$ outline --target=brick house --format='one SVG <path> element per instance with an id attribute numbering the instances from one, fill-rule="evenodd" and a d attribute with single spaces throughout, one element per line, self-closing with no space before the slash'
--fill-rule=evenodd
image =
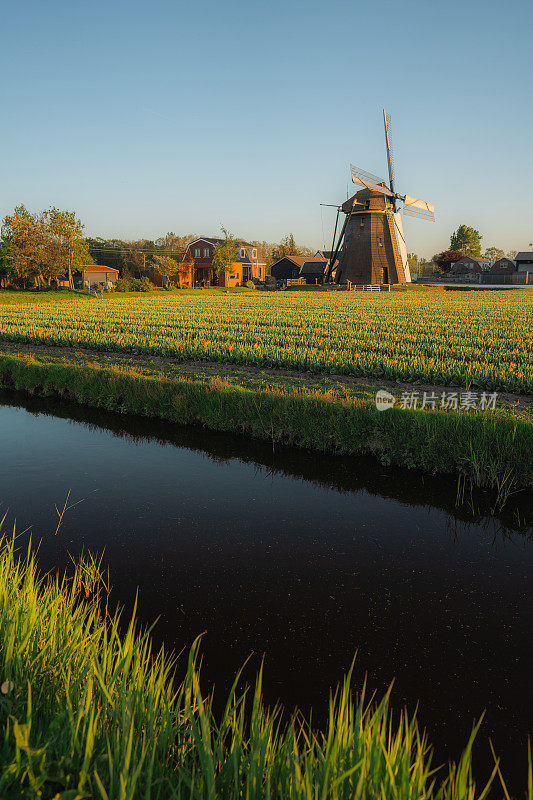
<path id="1" fill-rule="evenodd" d="M 462 258 L 452 264 L 450 272 L 457 274 L 464 273 L 481 273 L 490 269 L 490 263 L 483 260 L 469 256 L 463 256 Z"/>
<path id="2" fill-rule="evenodd" d="M 213 258 L 216 245 L 223 243 L 223 239 L 212 237 L 201 237 L 189 243 L 182 257 L 182 261 L 189 265 L 188 270 L 184 269 L 180 278 L 180 286 L 226 286 L 230 287 L 244 285 L 251 280 L 264 281 L 266 273 L 266 265 L 258 260 L 257 248 L 253 244 L 246 242 L 238 242 L 237 256 L 229 271 L 217 276 L 213 267 Z"/>
<path id="3" fill-rule="evenodd" d="M 514 261 L 508 258 L 504 257 L 494 262 L 490 270 L 491 273 L 503 274 L 507 274 L 516 272 L 516 266 Z"/>

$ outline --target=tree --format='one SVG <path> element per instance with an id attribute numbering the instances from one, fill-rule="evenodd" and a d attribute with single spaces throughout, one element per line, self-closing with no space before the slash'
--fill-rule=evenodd
<path id="1" fill-rule="evenodd" d="M 310 248 L 303 246 L 297 246 L 295 242 L 293 234 L 291 233 L 281 240 L 280 244 L 271 249 L 270 263 L 274 263 L 284 257 L 299 256 L 312 256 L 315 251 Z"/>
<path id="2" fill-rule="evenodd" d="M 42 216 L 49 240 L 47 249 L 49 261 L 58 274 L 68 275 L 69 287 L 74 289 L 73 273 L 79 271 L 82 265 L 94 263 L 87 243 L 83 237 L 83 225 L 77 218 L 75 212 L 67 211 L 61 211 L 55 207 L 50 207 Z"/>
<path id="3" fill-rule="evenodd" d="M 153 256 L 151 264 L 155 272 L 160 275 L 168 277 L 170 279 L 175 279 L 181 273 L 180 264 L 174 258 L 157 254 Z"/>
<path id="4" fill-rule="evenodd" d="M 409 268 L 411 272 L 419 272 L 421 263 L 417 254 L 415 253 L 408 253 L 408 260 Z"/>
<path id="5" fill-rule="evenodd" d="M 517 254 L 517 251 L 515 250 L 511 250 L 507 252 L 506 257 L 510 259 L 511 260 L 513 260 Z"/>
<path id="6" fill-rule="evenodd" d="M 460 225 L 458 229 L 451 235 L 450 244 L 450 250 L 455 251 L 460 251 L 465 255 L 477 258 L 481 257 L 481 242 L 482 236 L 478 231 L 471 227 L 464 225 Z"/>
<path id="7" fill-rule="evenodd" d="M 231 272 L 231 266 L 237 257 L 238 245 L 238 240 L 221 225 L 221 229 L 224 235 L 224 241 L 216 245 L 214 249 L 212 264 L 218 278 L 224 273 Z"/>
<path id="8" fill-rule="evenodd" d="M 438 266 L 442 272 L 446 272 L 450 270 L 452 264 L 458 261 L 464 255 L 462 252 L 454 250 L 449 250 L 441 253 L 437 254 L 433 257 L 433 260 Z"/>
<path id="9" fill-rule="evenodd" d="M 2 257 L 7 271 L 11 272 L 25 287 L 29 283 L 44 281 L 43 275 L 50 261 L 49 245 L 46 227 L 42 215 L 32 214 L 22 205 L 15 209 L 12 215 L 6 216 L 2 228 Z"/>
<path id="10" fill-rule="evenodd" d="M 488 247 L 485 251 L 483 255 L 483 260 L 490 262 L 495 262 L 501 259 L 501 258 L 505 257 L 505 253 L 502 249 L 492 246 L 493 247 Z"/>

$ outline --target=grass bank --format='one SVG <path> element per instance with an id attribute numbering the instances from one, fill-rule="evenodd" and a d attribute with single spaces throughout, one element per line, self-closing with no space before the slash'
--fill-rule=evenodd
<path id="1" fill-rule="evenodd" d="M 351 693 L 349 675 L 330 702 L 328 729 L 317 733 L 299 715 L 283 725 L 279 709 L 269 710 L 262 705 L 260 674 L 254 690 L 238 691 L 238 675 L 219 719 L 212 712 L 212 698 L 201 695 L 196 646 L 192 648 L 187 667 L 165 652 L 153 653 L 148 633 L 141 631 L 134 618 L 121 625 L 119 614 L 106 614 L 107 585 L 94 558 L 80 561 L 70 579 L 56 575 L 40 576 L 31 549 L 18 558 L 14 539 L 0 539 L 0 656 L 2 684 L 0 698 L 0 796 L 6 800 L 38 797 L 47 800 L 137 800 L 241 800 L 319 800 L 377 799 L 414 800 L 483 800 L 488 787 L 475 789 L 470 752 L 475 730 L 459 763 L 434 771 L 427 742 L 415 719 L 391 714 L 388 694 L 378 703 L 370 702 L 364 691 L 356 698 Z M 529 800 L 533 798 L 530 777 Z"/>
<path id="2" fill-rule="evenodd" d="M 218 431 L 234 431 L 269 441 L 313 449 L 320 452 L 354 455 L 361 453 L 373 453 L 385 464 L 467 476 L 476 486 L 490 487 L 504 493 L 516 487 L 531 487 L 533 483 L 533 426 L 528 416 L 520 418 L 504 408 L 491 412 L 464 412 L 390 409 L 382 413 L 376 410 L 373 389 L 269 375 L 237 373 L 210 373 L 197 364 L 196 370 L 186 371 L 185 365 L 173 363 L 164 368 L 162 360 L 113 361 L 113 357 L 97 354 L 61 355 L 56 347 L 52 353 L 33 354 L 13 351 L 0 353 L 0 386 L 40 395 L 56 395 L 93 407 L 157 418 L 182 425 L 199 425 Z"/>

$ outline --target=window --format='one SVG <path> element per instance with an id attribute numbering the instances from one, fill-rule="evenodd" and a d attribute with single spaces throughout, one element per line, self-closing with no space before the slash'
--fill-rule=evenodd
<path id="1" fill-rule="evenodd" d="M 257 259 L 257 249 L 254 248 L 252 251 L 252 257 L 253 259 Z"/>
<path id="2" fill-rule="evenodd" d="M 262 269 L 260 266 L 258 269 L 258 276 L 260 280 L 262 277 Z"/>
<path id="3" fill-rule="evenodd" d="M 246 257 L 246 252 L 245 248 L 241 248 L 240 251 L 240 257 L 242 258 Z"/>
<path id="4" fill-rule="evenodd" d="M 209 248 L 204 248 L 203 254 L 205 258 L 208 258 L 210 256 L 210 252 Z"/>
<path id="5" fill-rule="evenodd" d="M 238 277 L 238 275 L 236 274 L 230 274 L 229 277 L 231 279 L 237 279 Z"/>
<path id="6" fill-rule="evenodd" d="M 195 248 L 194 252 L 194 256 L 195 258 L 199 258 L 201 254 L 201 249 L 199 248 Z"/>

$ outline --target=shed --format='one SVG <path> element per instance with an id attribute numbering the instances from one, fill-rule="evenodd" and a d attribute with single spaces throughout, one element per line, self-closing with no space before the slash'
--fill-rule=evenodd
<path id="1" fill-rule="evenodd" d="M 307 258 L 294 256 L 285 256 L 273 264 L 270 271 L 272 276 L 278 280 L 295 279 L 300 277 L 300 269 Z"/>
<path id="2" fill-rule="evenodd" d="M 515 257 L 514 260 L 517 266 L 517 272 L 533 272 L 533 252 L 518 252 Z"/>
<path id="3" fill-rule="evenodd" d="M 304 278 L 306 283 L 313 284 L 323 282 L 328 263 L 327 259 L 305 256 L 285 256 L 271 266 L 271 275 L 278 280 L 283 280 Z"/>
<path id="4" fill-rule="evenodd" d="M 329 262 L 327 259 L 314 258 L 304 261 L 300 270 L 300 277 L 304 278 L 307 284 L 322 284 L 324 281 L 325 275 Z"/>
<path id="5" fill-rule="evenodd" d="M 114 283 L 118 280 L 118 270 L 113 268 L 101 265 L 81 265 L 83 286 L 90 288 L 103 284 Z"/>

